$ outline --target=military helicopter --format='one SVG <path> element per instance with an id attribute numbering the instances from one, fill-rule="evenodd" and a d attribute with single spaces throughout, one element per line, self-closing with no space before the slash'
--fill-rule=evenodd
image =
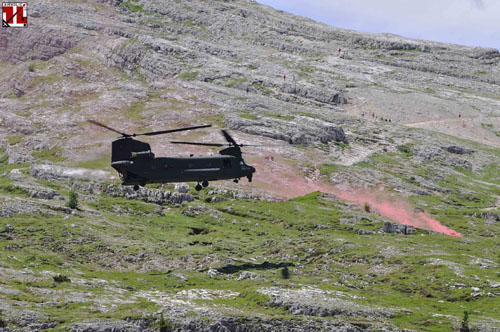
<path id="1" fill-rule="evenodd" d="M 219 155 L 199 157 L 155 157 L 148 143 L 133 139 L 138 136 L 152 136 L 210 127 L 212 125 L 203 125 L 137 134 L 127 134 L 93 120 L 88 120 L 88 122 L 122 135 L 112 143 L 111 166 L 119 173 L 122 180 L 122 185 L 134 185 L 134 190 L 151 183 L 198 182 L 194 189 L 198 191 L 209 185 L 209 181 L 232 179 L 236 184 L 242 177 L 246 177 L 251 183 L 255 168 L 246 164 L 242 157 L 241 146 L 257 146 L 239 144 L 223 129 L 222 133 L 228 144 L 170 141 L 174 144 L 186 144 L 202 146 L 229 147 L 219 151 Z"/>

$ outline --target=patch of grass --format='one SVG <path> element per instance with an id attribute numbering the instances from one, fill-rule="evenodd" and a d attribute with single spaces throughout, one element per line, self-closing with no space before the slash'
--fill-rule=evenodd
<path id="1" fill-rule="evenodd" d="M 62 155 L 62 149 L 58 147 L 51 149 L 47 149 L 39 151 L 32 152 L 32 156 L 39 159 L 46 160 L 54 162 L 59 162 L 65 160 L 65 159 Z"/>
<path id="2" fill-rule="evenodd" d="M 237 110 L 237 111 L 239 114 L 240 118 L 251 120 L 257 120 L 258 118 L 255 114 L 251 113 L 249 112 L 251 111 L 243 110 Z"/>
<path id="3" fill-rule="evenodd" d="M 398 151 L 402 153 L 405 157 L 410 157 L 413 155 L 412 148 L 413 144 L 405 144 L 403 145 L 399 145 L 396 147 Z"/>
<path id="4" fill-rule="evenodd" d="M 14 136 L 9 136 L 7 139 L 8 143 L 11 145 L 15 145 L 22 142 L 24 135 L 18 135 Z"/>
<path id="5" fill-rule="evenodd" d="M 226 80 L 224 84 L 222 84 L 226 87 L 232 88 L 237 85 L 247 82 L 247 78 L 243 77 L 239 78 L 234 78 Z"/>
<path id="6" fill-rule="evenodd" d="M 124 198 L 119 197 L 115 198 L 111 198 L 106 196 L 101 196 L 98 202 L 88 204 L 100 211 L 114 212 L 117 213 L 127 213 L 131 212 L 135 215 L 154 215 L 158 214 L 158 206 L 154 204 L 150 204 L 143 202 L 135 200 L 131 200 Z"/>
<path id="7" fill-rule="evenodd" d="M 272 113 L 265 113 L 264 115 L 267 117 L 269 117 L 283 120 L 288 121 L 293 120 L 295 116 L 291 115 L 278 114 Z"/>
<path id="8" fill-rule="evenodd" d="M 129 119 L 138 120 L 142 120 L 142 113 L 144 110 L 145 106 L 147 102 L 146 100 L 136 100 L 131 103 L 131 105 L 125 108 L 125 111 Z"/>
<path id="9" fill-rule="evenodd" d="M 186 20 L 181 22 L 183 23 L 183 24 L 189 27 L 193 27 L 197 25 L 196 23 L 191 20 Z"/>
<path id="10" fill-rule="evenodd" d="M 329 178 L 331 175 L 331 174 L 335 173 L 341 169 L 342 167 L 337 165 L 325 164 L 323 164 L 320 168 L 320 174 Z"/>
<path id="11" fill-rule="evenodd" d="M 84 67 L 90 67 L 92 66 L 92 62 L 89 60 L 81 58 L 74 58 L 73 61 L 77 62 L 79 64 Z"/>
<path id="12" fill-rule="evenodd" d="M 25 190 L 19 187 L 15 186 L 9 178 L 5 177 L 1 177 L 0 180 L 0 192 L 2 192 L 11 195 L 26 197 L 30 194 Z"/>
<path id="13" fill-rule="evenodd" d="M 35 76 L 33 80 L 29 83 L 31 87 L 43 85 L 45 86 L 47 85 L 51 85 L 64 79 L 64 77 L 52 74 L 44 76 Z"/>
<path id="14" fill-rule="evenodd" d="M 135 4 L 129 1 L 125 1 L 120 4 L 120 7 L 126 8 L 131 11 L 134 12 L 145 12 L 142 4 Z"/>
<path id="15" fill-rule="evenodd" d="M 316 68 L 312 66 L 304 65 L 299 66 L 299 71 L 295 71 L 299 77 L 306 77 L 316 72 Z"/>
<path id="16" fill-rule="evenodd" d="M 102 169 L 102 170 L 106 169 L 110 169 L 110 164 L 111 162 L 109 157 L 105 157 L 101 158 L 89 161 L 85 161 L 79 162 L 74 165 L 76 167 L 86 168 L 93 169 Z"/>
<path id="17" fill-rule="evenodd" d="M 191 72 L 185 72 L 179 75 L 178 77 L 182 79 L 192 80 L 196 78 L 199 74 L 199 72 L 198 71 L 195 71 Z"/>
<path id="18" fill-rule="evenodd" d="M 250 86 L 260 91 L 265 95 L 271 95 L 273 91 L 265 86 L 261 84 L 259 84 L 255 83 Z"/>
<path id="19" fill-rule="evenodd" d="M 481 123 L 481 127 L 485 129 L 491 129 L 493 128 L 493 124 L 487 123 Z"/>
<path id="20" fill-rule="evenodd" d="M 224 119 L 224 115 L 222 114 L 216 114 L 214 115 L 210 115 L 201 117 L 202 123 L 210 123 L 214 126 L 220 128 L 224 128 L 226 124 L 225 125 Z"/>

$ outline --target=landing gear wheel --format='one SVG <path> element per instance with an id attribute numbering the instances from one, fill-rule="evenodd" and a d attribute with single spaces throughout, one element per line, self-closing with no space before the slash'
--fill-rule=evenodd
<path id="1" fill-rule="evenodd" d="M 133 186 L 134 191 L 138 191 L 140 188 L 140 186 L 136 184 L 136 185 Z"/>
<path id="2" fill-rule="evenodd" d="M 234 179 L 233 181 L 234 183 L 238 183 L 240 181 L 238 179 Z"/>
<path id="3" fill-rule="evenodd" d="M 200 191 L 202 188 L 202 186 L 198 183 L 195 187 L 196 192 L 197 191 Z"/>
<path id="4" fill-rule="evenodd" d="M 209 184 L 207 180 L 205 180 L 202 182 L 202 186 L 204 187 L 207 187 Z"/>

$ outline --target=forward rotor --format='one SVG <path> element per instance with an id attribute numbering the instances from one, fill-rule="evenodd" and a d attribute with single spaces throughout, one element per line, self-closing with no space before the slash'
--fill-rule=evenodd
<path id="1" fill-rule="evenodd" d="M 168 130 L 159 131 L 143 133 L 136 134 L 136 133 L 132 134 L 128 134 L 117 130 L 101 123 L 94 120 L 87 120 L 88 122 L 101 127 L 119 134 L 123 137 L 125 138 L 141 136 L 152 136 L 165 134 L 183 131 L 198 129 L 204 128 L 211 127 L 211 125 L 204 125 L 187 127 L 179 128 Z"/>
<path id="2" fill-rule="evenodd" d="M 239 147 L 237 148 L 245 147 L 249 147 L 270 146 L 282 146 L 280 145 L 265 145 L 243 144 L 238 144 L 229 134 L 226 130 L 221 130 L 222 134 L 228 143 L 225 144 L 221 143 L 201 143 L 197 142 L 175 141 L 170 141 L 170 143 L 175 144 L 193 145 L 200 146 L 221 147 L 227 146 L 230 147 Z"/>

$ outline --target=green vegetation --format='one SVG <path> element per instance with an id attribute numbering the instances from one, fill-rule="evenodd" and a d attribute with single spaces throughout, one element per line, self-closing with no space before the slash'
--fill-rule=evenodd
<path id="1" fill-rule="evenodd" d="M 129 119 L 140 120 L 142 120 L 142 113 L 144 110 L 147 100 L 136 100 L 131 103 L 131 105 L 125 108 L 125 111 Z"/>
<path id="2" fill-rule="evenodd" d="M 282 114 L 268 113 L 263 114 L 267 117 L 269 117 L 283 120 L 288 121 L 293 120 L 295 116 L 291 115 Z"/>
<path id="3" fill-rule="evenodd" d="M 79 163 L 74 164 L 75 167 L 85 168 L 94 169 L 110 169 L 110 160 L 109 156 L 108 156 L 94 160 L 78 162 Z"/>
<path id="4" fill-rule="evenodd" d="M 145 12 L 143 8 L 142 4 L 135 4 L 130 1 L 125 1 L 121 3 L 120 6 L 126 8 L 131 11 L 134 12 Z"/>
<path id="5" fill-rule="evenodd" d="M 73 60 L 81 65 L 81 66 L 86 67 L 91 67 L 92 63 L 90 60 L 79 58 L 74 58 Z"/>
<path id="6" fill-rule="evenodd" d="M 301 77 L 306 77 L 310 75 L 311 74 L 315 73 L 316 69 L 315 67 L 306 65 L 300 65 L 298 71 L 295 71 L 296 74 Z"/>
<path id="7" fill-rule="evenodd" d="M 7 139 L 8 143 L 11 145 L 15 145 L 22 142 L 24 135 L 18 135 L 14 136 L 9 136 Z"/>
<path id="8" fill-rule="evenodd" d="M 121 319 L 134 314 L 130 309 L 139 307 L 146 312 L 155 312 L 158 306 L 136 294 L 153 290 L 165 294 L 175 294 L 183 290 L 207 289 L 232 291 L 238 294 L 235 298 L 220 298 L 199 301 L 206 304 L 215 304 L 239 308 L 249 315 L 257 313 L 283 319 L 291 316 L 285 309 L 268 307 L 269 297 L 259 292 L 260 288 L 269 286 L 300 287 L 307 285 L 359 296 L 357 303 L 395 308 L 404 307 L 412 313 L 398 313 L 391 321 L 397 326 L 429 331 L 449 330 L 455 322 L 445 315 L 458 317 L 463 310 L 460 306 L 476 310 L 487 316 L 493 314 L 492 300 L 486 297 L 472 298 L 460 289 L 449 291 L 449 281 L 464 282 L 446 265 L 429 264 L 434 257 L 460 264 L 466 276 L 478 275 L 483 278 L 492 272 L 467 263 L 469 258 L 455 252 L 482 257 L 491 255 L 483 248 L 491 248 L 496 260 L 498 246 L 492 238 L 472 243 L 441 235 L 398 237 L 376 235 L 358 235 L 359 231 L 379 231 L 383 222 L 371 214 L 371 220 L 360 219 L 357 225 L 344 224 L 339 221 L 351 217 L 354 212 L 343 210 L 344 204 L 326 199 L 319 192 L 282 202 L 272 202 L 248 200 L 231 200 L 214 204 L 204 203 L 208 197 L 205 190 L 196 194 L 199 200 L 190 204 L 195 207 L 214 209 L 191 217 L 185 207 L 170 205 L 160 213 L 159 205 L 118 197 L 98 196 L 98 202 L 83 203 L 82 209 L 89 207 L 101 212 L 104 216 L 74 216 L 67 220 L 57 216 L 40 218 L 36 215 L 16 216 L 16 229 L 11 235 L 21 247 L 0 252 L 0 259 L 15 268 L 21 268 L 26 265 L 35 272 L 51 270 L 65 277 L 54 281 L 59 292 L 90 292 L 96 299 L 104 293 L 103 287 L 90 288 L 65 280 L 75 277 L 91 281 L 96 279 L 111 283 L 125 290 L 122 296 L 135 302 L 129 305 L 121 304 L 107 313 L 108 317 Z M 178 279 L 171 272 L 150 270 L 139 272 L 135 263 L 138 259 L 141 265 L 149 260 L 161 257 L 169 261 L 182 260 L 184 256 L 198 261 L 216 254 L 222 261 L 212 266 L 219 270 L 219 275 L 213 278 L 205 272 L 180 268 L 187 280 Z M 80 306 L 91 306 L 94 299 L 90 297 L 82 303 L 61 302 L 62 308 L 43 308 L 42 312 L 55 319 L 72 317 L 76 320 L 89 317 L 86 311 L 74 310 Z M 23 295 L 7 295 L 7 301 L 23 300 L 34 305 L 38 302 L 29 291 L 30 287 L 54 287 L 42 278 L 39 282 L 29 284 L 6 280 L 7 286 L 19 289 Z M 384 248 L 390 244 L 400 254 L 385 259 L 375 248 Z M 246 270 L 253 271 L 261 277 L 254 280 L 236 280 L 239 273 Z M 388 272 L 381 275 L 365 272 L 372 266 L 382 262 Z M 446 255 L 429 256 L 435 249 L 436 240 Z M 230 264 L 222 262 L 236 254 L 243 262 Z M 302 264 L 302 268 L 280 267 L 280 263 Z M 0 222 L 0 229 L 13 222 L 11 218 L 3 218 Z M 78 273 L 63 269 L 63 264 L 73 264 Z M 445 316 L 438 318 L 430 318 L 427 312 L 438 312 Z M 265 257 L 270 263 L 264 264 L 262 258 L 246 266 L 254 257 Z M 495 177 L 493 168 L 480 174 Z M 170 325 L 169 321 L 159 321 L 158 328 Z M 468 236 L 473 239 L 481 233 L 481 228 Z M 277 252 L 287 253 L 292 259 L 283 259 Z M 358 210 L 358 215 L 372 212 L 367 208 Z M 68 231 L 76 241 L 66 242 Z M 432 297 L 421 296 L 422 289 L 430 293 Z M 47 250 L 44 246 L 47 239 L 52 239 Z M 104 317 L 99 313 L 93 313 L 90 317 Z M 320 282 L 326 278 L 331 279 L 331 283 Z M 14 254 L 18 261 L 8 258 Z M 32 227 L 36 232 L 25 232 Z M 463 221 L 458 220 L 456 226 L 460 226 Z M 436 207 L 443 203 L 436 200 Z M 106 269 L 101 265 L 112 265 Z"/>
<path id="9" fill-rule="evenodd" d="M 72 209 L 77 209 L 78 207 L 78 197 L 77 193 L 73 190 L 72 189 L 69 193 L 69 198 L 67 204 L 68 207 Z"/>
<path id="10" fill-rule="evenodd" d="M 35 76 L 33 80 L 29 83 L 32 87 L 42 85 L 51 85 L 64 79 L 64 77 L 52 74 L 48 74 L 50 75 L 42 76 Z"/>
<path id="11" fill-rule="evenodd" d="M 229 79 L 225 81 L 224 86 L 227 87 L 231 88 L 237 85 L 247 82 L 247 79 L 244 77 L 240 77 L 242 78 L 235 78 Z"/>
<path id="12" fill-rule="evenodd" d="M 185 72 L 179 75 L 178 77 L 182 79 L 186 79 L 191 80 L 196 78 L 199 74 L 199 72 L 198 71 L 194 71 L 192 72 Z"/>
<path id="13" fill-rule="evenodd" d="M 251 120 L 256 120 L 259 118 L 256 115 L 247 110 L 237 110 L 237 111 L 239 114 L 240 118 Z"/>
<path id="14" fill-rule="evenodd" d="M 459 167 L 450 168 L 450 173 L 436 173 L 433 162 L 414 158 L 416 141 L 397 146 L 397 152 L 380 152 L 365 162 L 349 166 L 360 172 L 378 171 L 382 182 L 389 178 L 418 186 L 421 177 L 444 189 L 436 194 L 412 195 L 408 199 L 413 206 L 425 208 L 427 215 L 465 235 L 460 238 L 418 230 L 415 235 L 380 234 L 384 219 L 377 214 L 376 207 L 366 203 L 356 206 L 316 192 L 286 201 L 276 202 L 247 199 L 232 200 L 232 192 L 216 195 L 227 200 L 212 204 L 208 189 L 192 193 L 197 200 L 182 205 L 149 203 L 142 200 L 94 194 L 94 200 L 80 200 L 78 215 L 68 215 L 48 207 L 39 212 L 0 218 L 0 232 L 8 225 L 15 225 L 14 229 L 0 239 L 0 260 L 14 270 L 29 269 L 33 274 L 33 281 L 4 278 L 2 288 L 15 290 L 5 294 L 4 302 L 9 304 L 23 302 L 27 309 L 35 310 L 60 323 L 56 328 L 61 330 L 69 323 L 86 319 L 121 319 L 153 315 L 162 306 L 153 299 L 181 299 L 198 305 L 271 318 L 305 320 L 311 317 L 292 315 L 286 308 L 269 306 L 271 298 L 260 291 L 272 287 L 294 290 L 311 287 L 336 294 L 350 294 L 345 299 L 355 304 L 392 310 L 395 315 L 387 319 L 395 328 L 434 332 L 449 331 L 465 321 L 467 325 L 497 317 L 497 297 L 472 296 L 470 287 L 479 287 L 484 294 L 495 291 L 489 282 L 499 280 L 500 225 L 486 223 L 485 211 L 499 213 L 498 209 L 491 209 L 500 194 L 500 178 L 496 161 L 473 170 Z M 0 193 L 5 196 L 28 200 L 30 195 L 6 177 L 0 177 Z M 58 307 L 40 306 L 39 289 L 49 289 L 58 293 Z M 99 300 L 112 294 L 124 302 L 101 311 L 89 311 Z M 49 187 L 67 195 L 76 187 L 69 183 L 37 180 L 38 184 Z M 234 295 L 189 299 L 185 294 L 199 290 L 227 292 Z M 0 151 L 0 174 L 27 165 L 8 165 L 4 150 Z M 319 169 L 322 176 L 345 170 L 345 166 L 325 164 Z M 169 320 L 158 318 L 154 328 L 169 330 L 172 326 Z M 69 299 L 70 294 L 87 293 L 79 302 Z M 240 278 L 246 270 L 252 272 L 256 279 Z M 343 320 L 362 319 L 339 314 L 334 318 Z M 475 315 L 472 323 L 464 316 L 464 310 Z M 120 294 L 110 293 L 110 289 L 120 289 Z M 164 192 L 172 187 L 156 186 Z M 103 215 L 86 213 L 96 210 Z"/>
<path id="15" fill-rule="evenodd" d="M 181 22 L 183 23 L 183 24 L 189 27 L 193 27 L 198 25 L 197 24 L 191 20 L 186 20 Z"/>
<path id="16" fill-rule="evenodd" d="M 64 160 L 65 159 L 62 155 L 62 149 L 59 147 L 58 147 L 51 149 L 47 149 L 39 151 L 32 152 L 32 156 L 36 158 L 55 162 L 59 162 Z"/>
<path id="17" fill-rule="evenodd" d="M 461 324 L 460 331 L 461 332 L 470 332 L 468 316 L 468 311 L 464 311 L 464 316 Z"/>
<path id="18" fill-rule="evenodd" d="M 367 202 L 365 202 L 364 205 L 364 210 L 365 212 L 370 213 L 371 211 L 371 207 L 369 203 Z"/>
<path id="19" fill-rule="evenodd" d="M 251 85 L 250 86 L 260 91 L 265 95 L 270 95 L 272 94 L 272 90 L 261 84 L 260 84 L 255 83 Z"/>
<path id="20" fill-rule="evenodd" d="M 53 279 L 56 283 L 69 282 L 71 282 L 70 278 L 65 275 L 57 274 L 59 275 L 54 276 Z"/>
<path id="21" fill-rule="evenodd" d="M 167 319 L 166 320 L 162 314 L 158 323 L 159 332 L 168 332 L 173 331 L 173 326 Z"/>
<path id="22" fill-rule="evenodd" d="M 413 154 L 411 150 L 412 146 L 412 144 L 403 144 L 405 145 L 400 145 L 396 147 L 398 151 L 399 151 L 406 157 L 411 157 Z"/>
<path id="23" fill-rule="evenodd" d="M 327 164 L 323 164 L 320 168 L 320 174 L 329 178 L 331 175 L 332 174 L 338 171 L 342 168 L 342 166 Z"/>
<path id="24" fill-rule="evenodd" d="M 7 323 L 6 322 L 3 318 L 2 308 L 1 310 L 0 308 L 0 328 L 2 328 L 7 327 Z"/>

